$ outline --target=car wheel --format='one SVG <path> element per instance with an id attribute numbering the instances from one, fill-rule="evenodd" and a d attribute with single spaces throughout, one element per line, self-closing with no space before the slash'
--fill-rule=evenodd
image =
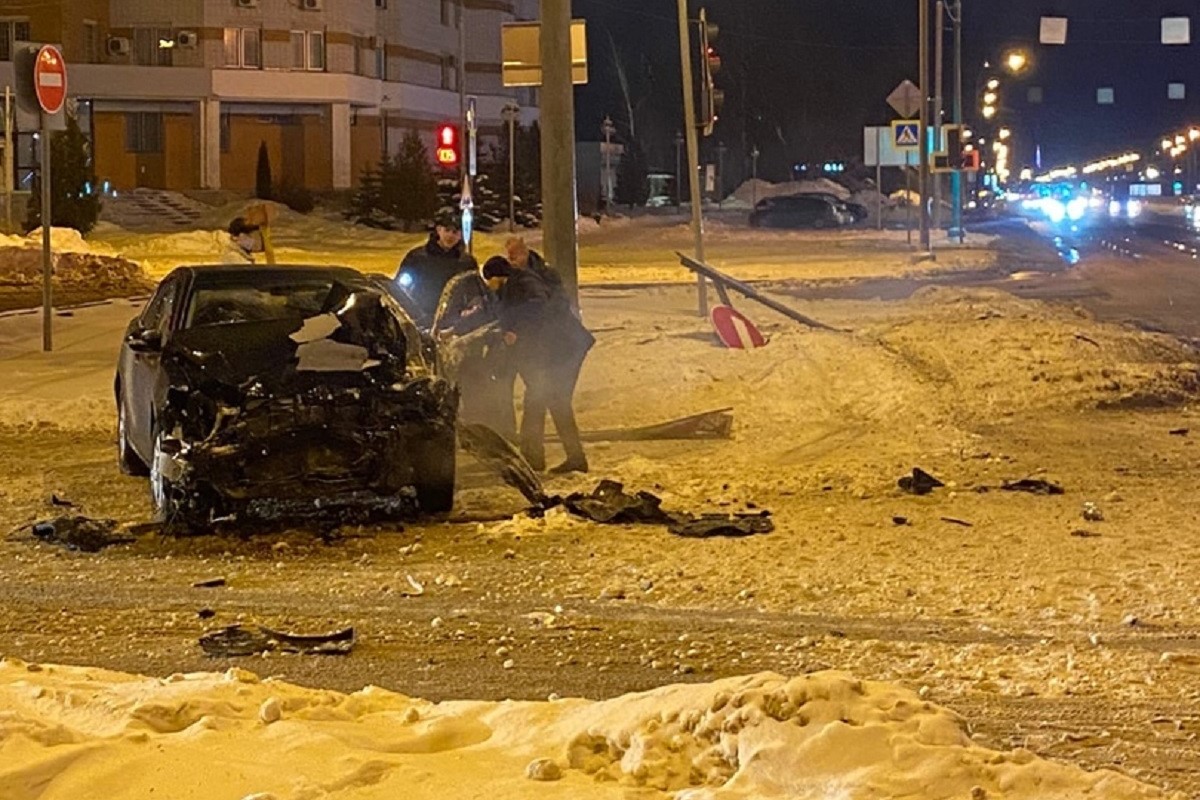
<path id="1" fill-rule="evenodd" d="M 829 223 L 826 219 L 822 218 L 817 218 L 813 224 L 814 229 L 818 229 L 818 230 L 827 228 Z"/>
<path id="2" fill-rule="evenodd" d="M 118 397 L 117 402 L 117 431 L 118 465 L 123 474 L 143 477 L 149 474 L 149 469 L 143 460 L 138 456 L 129 443 L 127 414 L 124 401 Z"/>
<path id="3" fill-rule="evenodd" d="M 416 446 L 413 459 L 414 475 L 414 487 L 419 508 L 422 513 L 437 514 L 449 512 L 453 508 L 455 490 L 456 474 L 457 444 L 455 435 L 452 430 L 448 435 L 443 434 L 421 442 Z"/>
<path id="4" fill-rule="evenodd" d="M 165 447 L 166 437 L 164 433 L 157 432 L 155 439 L 150 468 L 150 489 L 155 521 L 163 524 L 163 531 L 169 533 L 191 533 L 202 529 L 208 521 L 210 506 L 198 492 L 195 496 L 186 496 L 164 473 L 164 464 L 172 458 Z"/>

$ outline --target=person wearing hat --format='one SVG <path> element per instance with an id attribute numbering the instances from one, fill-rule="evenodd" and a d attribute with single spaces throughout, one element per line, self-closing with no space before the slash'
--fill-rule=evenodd
<path id="1" fill-rule="evenodd" d="M 231 221 L 227 229 L 229 237 L 221 257 L 223 264 L 255 264 L 253 253 L 261 249 L 261 234 L 259 225 L 251 224 L 244 216 L 238 216 Z"/>
<path id="2" fill-rule="evenodd" d="M 412 250 L 405 255 L 395 277 L 397 283 L 413 301 L 413 306 L 422 318 L 415 321 L 424 326 L 431 324 L 446 284 L 457 274 L 478 270 L 478 264 L 466 250 L 458 216 L 451 212 L 443 212 L 436 217 L 434 228 L 425 244 Z"/>
<path id="3" fill-rule="evenodd" d="M 499 298 L 499 317 L 505 343 L 512 348 L 516 369 L 526 387 L 520 430 L 520 448 L 530 466 L 539 471 L 545 469 L 545 417 L 549 412 L 566 453 L 566 460 L 550 471 L 556 474 L 589 471 L 573 408 L 573 397 L 583 362 L 595 340 L 572 311 L 564 293 L 557 291 L 530 268 L 512 264 L 502 256 L 495 256 L 485 263 L 482 276 Z"/>

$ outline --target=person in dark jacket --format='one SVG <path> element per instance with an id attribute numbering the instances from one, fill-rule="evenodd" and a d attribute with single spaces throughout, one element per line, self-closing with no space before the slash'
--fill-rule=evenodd
<path id="1" fill-rule="evenodd" d="M 407 253 L 402 261 L 395 277 L 397 284 L 413 300 L 410 305 L 419 317 L 418 324 L 426 328 L 431 324 L 446 284 L 457 274 L 478 270 L 478 264 L 466 250 L 458 217 L 452 213 L 446 213 L 439 216 L 426 244 Z"/>
<path id="2" fill-rule="evenodd" d="M 510 264 L 517 268 L 523 268 L 531 270 L 545 281 L 553 291 L 563 290 L 563 282 L 561 276 L 547 265 L 542 255 L 536 251 L 530 249 L 523 237 L 513 236 L 506 239 L 504 247 L 506 257 Z"/>
<path id="3" fill-rule="evenodd" d="M 531 269 L 515 266 L 502 256 L 495 256 L 485 263 L 483 277 L 500 298 L 499 317 L 505 343 L 512 348 L 517 371 L 526 387 L 520 435 L 521 452 L 532 467 L 539 471 L 545 469 L 544 429 L 548 411 L 566 452 L 566 460 L 550 472 L 557 474 L 589 471 L 573 409 L 572 400 L 583 362 L 595 340 L 573 313 L 563 293 L 555 290 Z"/>

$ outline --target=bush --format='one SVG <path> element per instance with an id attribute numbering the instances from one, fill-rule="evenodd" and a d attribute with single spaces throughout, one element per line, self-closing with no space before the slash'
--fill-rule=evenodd
<path id="1" fill-rule="evenodd" d="M 264 200 L 274 200 L 272 173 L 268 150 L 265 142 L 260 142 L 257 158 L 255 192 L 255 197 Z"/>
<path id="2" fill-rule="evenodd" d="M 275 194 L 275 200 L 285 205 L 292 210 L 298 213 L 305 214 L 310 213 L 314 210 L 316 202 L 313 193 L 305 187 L 290 183 L 283 183 Z"/>

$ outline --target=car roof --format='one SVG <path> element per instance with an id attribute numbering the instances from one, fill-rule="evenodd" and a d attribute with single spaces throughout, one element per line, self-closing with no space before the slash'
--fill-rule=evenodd
<path id="1" fill-rule="evenodd" d="M 254 283 L 260 280 L 267 282 L 297 278 L 324 278 L 357 282 L 370 280 L 360 272 L 349 267 L 318 265 L 305 265 L 267 266 L 244 264 L 215 264 L 213 265 L 189 265 L 181 266 L 172 271 L 171 275 L 182 274 L 189 275 L 195 285 L 218 285 L 228 283 Z"/>

